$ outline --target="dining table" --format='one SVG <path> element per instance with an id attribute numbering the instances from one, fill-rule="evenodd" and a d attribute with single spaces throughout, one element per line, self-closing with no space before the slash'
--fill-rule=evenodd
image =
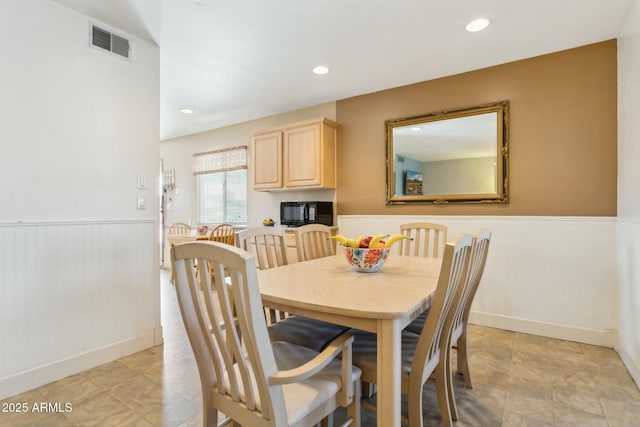
<path id="1" fill-rule="evenodd" d="M 367 331 L 377 334 L 377 426 L 401 426 L 401 337 L 403 328 L 429 307 L 437 285 L 442 259 L 397 255 L 391 254 L 378 272 L 367 273 L 354 271 L 342 253 L 328 257 L 257 271 L 263 306 Z"/>
<path id="2" fill-rule="evenodd" d="M 183 243 L 188 242 L 199 240 L 209 240 L 208 234 L 199 234 L 194 228 L 190 233 L 186 234 L 167 234 L 166 237 L 171 246 Z"/>

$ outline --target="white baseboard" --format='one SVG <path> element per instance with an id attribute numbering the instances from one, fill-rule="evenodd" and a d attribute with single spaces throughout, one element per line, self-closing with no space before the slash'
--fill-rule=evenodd
<path id="1" fill-rule="evenodd" d="M 612 348 L 615 347 L 616 339 L 616 335 L 615 331 L 588 329 L 547 322 L 538 321 L 490 313 L 476 312 L 471 311 L 469 319 L 469 322 L 474 324 L 541 336 Z"/>
<path id="2" fill-rule="evenodd" d="M 160 342 L 162 342 L 162 329 L 158 328 L 147 334 L 125 340 L 41 366 L 0 379 L 0 399 L 4 399 L 86 370 L 146 349 L 154 346 L 158 339 L 158 332 L 160 336 Z"/>
<path id="3" fill-rule="evenodd" d="M 640 366 L 634 363 L 633 359 L 627 352 L 624 348 L 618 348 L 616 349 L 629 373 L 635 382 L 637 387 L 640 389 Z"/>

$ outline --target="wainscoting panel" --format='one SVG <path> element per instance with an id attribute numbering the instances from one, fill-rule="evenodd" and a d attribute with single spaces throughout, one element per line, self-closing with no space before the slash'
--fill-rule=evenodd
<path id="1" fill-rule="evenodd" d="M 618 350 L 629 371 L 636 383 L 640 388 L 640 217 L 619 218 L 617 228 L 617 261 L 618 281 L 617 304 L 617 324 L 619 339 Z"/>
<path id="2" fill-rule="evenodd" d="M 0 224 L 0 344 L 0 398 L 11 395 L 113 359 L 155 345 L 160 327 L 158 226 L 155 220 L 124 220 L 14 224 Z"/>
<path id="3" fill-rule="evenodd" d="M 397 233 L 401 223 L 418 222 L 435 222 L 448 226 L 448 238 L 462 232 L 472 232 L 482 226 L 492 231 L 492 239 L 484 276 L 472 307 L 471 321 L 479 324 L 528 333 L 610 347 L 614 347 L 616 338 L 616 219 L 609 217 L 523 217 L 475 216 L 471 217 L 429 216 L 338 216 L 339 233 L 348 236 L 368 235 L 380 233 Z"/>

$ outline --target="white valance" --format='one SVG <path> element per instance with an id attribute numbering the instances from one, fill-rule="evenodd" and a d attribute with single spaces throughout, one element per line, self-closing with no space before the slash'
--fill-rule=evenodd
<path id="1" fill-rule="evenodd" d="M 247 146 L 238 146 L 229 148 L 204 152 L 194 154 L 193 175 L 230 171 L 242 169 L 247 169 Z"/>

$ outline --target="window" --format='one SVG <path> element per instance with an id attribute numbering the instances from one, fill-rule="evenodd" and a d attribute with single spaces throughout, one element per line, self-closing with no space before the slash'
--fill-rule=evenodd
<path id="1" fill-rule="evenodd" d="M 199 223 L 221 223 L 242 224 L 246 224 L 246 200 L 247 196 L 246 177 L 246 169 L 232 171 L 203 174 L 197 176 L 198 201 L 199 211 L 198 209 Z"/>
<path id="2" fill-rule="evenodd" d="M 198 219 L 199 223 L 219 223 L 246 224 L 247 200 L 247 193 L 246 172 L 247 168 L 246 153 L 247 147 L 243 146 L 194 154 L 194 173 L 197 177 Z"/>

